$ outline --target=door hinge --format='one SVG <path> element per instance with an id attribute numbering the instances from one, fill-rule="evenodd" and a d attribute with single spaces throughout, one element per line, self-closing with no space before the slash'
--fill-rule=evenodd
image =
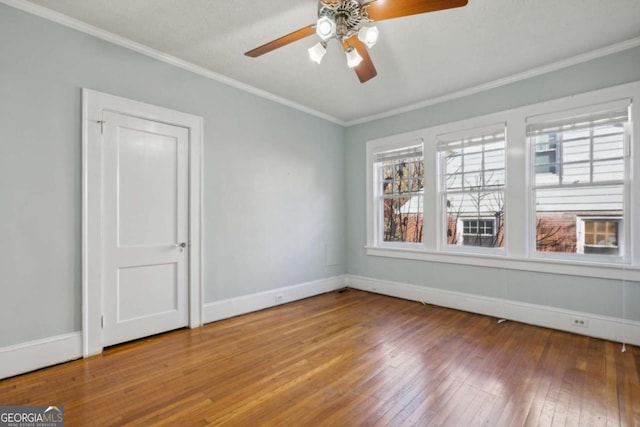
<path id="1" fill-rule="evenodd" d="M 101 319 L 101 328 L 104 328 L 104 317 L 102 314 Z"/>

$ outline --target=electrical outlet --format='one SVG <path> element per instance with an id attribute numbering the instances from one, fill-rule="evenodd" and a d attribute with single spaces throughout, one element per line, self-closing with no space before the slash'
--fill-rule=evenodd
<path id="1" fill-rule="evenodd" d="M 574 326 L 582 327 L 584 328 L 588 328 L 588 320 L 587 320 L 583 318 L 574 317 L 576 318 L 572 318 L 571 323 Z"/>
<path id="2" fill-rule="evenodd" d="M 275 297 L 275 302 L 282 302 L 284 301 L 284 297 L 283 294 L 276 294 Z"/>

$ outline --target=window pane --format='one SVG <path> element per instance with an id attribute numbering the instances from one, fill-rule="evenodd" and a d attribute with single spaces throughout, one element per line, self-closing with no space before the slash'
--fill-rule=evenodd
<path id="1" fill-rule="evenodd" d="M 415 151 L 404 156 L 398 154 L 396 150 L 392 155 L 386 156 L 387 151 L 377 154 L 381 160 L 377 161 L 374 165 L 376 169 L 378 182 L 376 198 L 378 206 L 379 218 L 377 233 L 378 239 L 383 242 L 422 242 L 422 225 L 424 174 L 423 157 L 415 155 Z"/>
<path id="2" fill-rule="evenodd" d="M 593 167 L 593 181 L 596 182 L 608 181 L 617 180 L 624 180 L 624 162 L 622 158 L 618 160 L 612 160 L 606 161 L 594 162 Z"/>
<path id="3" fill-rule="evenodd" d="M 557 165 L 558 155 L 558 142 L 560 135 L 556 133 L 551 133 L 533 136 L 531 139 L 535 150 L 534 160 L 535 170 L 535 185 L 555 185 L 559 184 L 559 178 Z"/>
<path id="4" fill-rule="evenodd" d="M 610 133 L 594 137 L 593 152 L 593 156 L 594 160 L 621 158 L 624 154 L 624 135 L 619 133 Z"/>
<path id="5" fill-rule="evenodd" d="M 464 169 L 465 173 L 472 172 L 481 171 L 483 166 L 482 161 L 483 158 L 482 153 L 476 153 L 468 154 L 465 153 L 463 160 L 464 164 Z"/>
<path id="6" fill-rule="evenodd" d="M 505 157 L 504 150 L 502 149 L 498 151 L 487 151 L 485 154 L 485 159 L 484 161 L 485 165 L 485 169 L 499 169 L 504 167 L 505 161 Z"/>
<path id="7" fill-rule="evenodd" d="M 590 161 L 590 145 L 588 139 L 580 139 L 578 140 L 567 140 L 563 141 L 562 148 L 562 161 L 565 163 L 569 162 Z M 566 139 L 566 134 L 564 136 Z"/>
<path id="8" fill-rule="evenodd" d="M 586 245 L 597 245 L 601 242 L 608 242 L 617 241 L 618 231 L 618 221 L 610 223 L 594 220 L 585 220 L 589 217 L 614 217 L 621 218 L 623 213 L 623 186 L 606 186 L 604 187 L 565 188 L 537 190 L 535 194 L 536 200 L 536 247 L 537 251 L 571 253 L 597 253 L 586 249 Z M 584 231 L 579 226 L 579 222 L 584 220 Z M 585 248 L 579 247 L 582 241 Z M 614 254 L 619 254 L 617 248 Z M 584 238 L 579 234 L 583 232 Z"/>
<path id="9" fill-rule="evenodd" d="M 504 212 L 504 194 L 501 190 L 496 192 L 454 193 L 448 194 L 446 215 L 447 219 L 447 244 L 452 245 L 457 245 L 491 247 L 504 247 L 504 230 L 503 226 Z"/>
<path id="10" fill-rule="evenodd" d="M 563 172 L 562 176 L 563 184 L 567 184 L 588 183 L 591 181 L 590 178 L 591 167 L 590 163 L 586 162 L 580 162 L 582 163 L 563 164 Z"/>
<path id="11" fill-rule="evenodd" d="M 386 198 L 383 202 L 383 217 L 384 221 L 383 238 L 383 242 L 422 242 L 422 232 L 423 222 L 422 218 L 423 206 L 423 195 L 416 195 L 411 197 Z"/>
<path id="12" fill-rule="evenodd" d="M 449 174 L 454 173 L 461 172 L 462 166 L 462 156 L 461 151 L 449 150 L 444 155 L 446 163 L 446 173 Z"/>
<path id="13" fill-rule="evenodd" d="M 441 193 L 446 206 L 444 210 L 446 232 L 445 241 L 450 245 L 458 245 L 488 247 L 502 247 L 504 240 L 503 221 L 504 211 L 505 159 L 505 134 L 495 126 L 490 133 L 485 129 L 478 130 L 478 135 L 459 139 L 453 136 L 443 135 L 439 143 L 439 155 L 445 171 L 441 185 Z"/>
<path id="14" fill-rule="evenodd" d="M 463 177 L 463 187 L 467 189 L 480 187 L 483 185 L 482 176 L 482 172 L 473 172 L 471 173 L 465 173 Z"/>
<path id="15" fill-rule="evenodd" d="M 461 189 L 463 185 L 462 186 L 463 180 L 463 175 L 459 173 L 457 174 L 448 174 L 446 177 L 446 182 L 447 188 L 452 189 Z"/>
<path id="16" fill-rule="evenodd" d="M 485 175 L 484 179 L 485 187 L 494 186 L 504 186 L 505 182 L 505 174 L 504 169 L 497 169 L 495 170 L 491 170 L 485 171 Z"/>

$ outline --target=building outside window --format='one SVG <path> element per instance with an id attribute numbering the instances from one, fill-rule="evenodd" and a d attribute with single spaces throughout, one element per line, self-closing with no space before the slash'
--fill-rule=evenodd
<path id="1" fill-rule="evenodd" d="M 557 144 L 556 139 L 557 134 L 553 133 L 540 138 L 540 140 L 535 147 L 535 174 L 543 174 L 547 173 L 552 174 L 557 174 L 558 168 L 557 161 L 559 157 L 558 152 L 559 145 Z"/>

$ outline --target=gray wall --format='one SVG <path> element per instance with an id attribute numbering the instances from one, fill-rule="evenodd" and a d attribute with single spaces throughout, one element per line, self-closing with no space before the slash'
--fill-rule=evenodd
<path id="1" fill-rule="evenodd" d="M 347 247 L 347 263 L 349 273 L 364 276 L 479 295 L 488 296 L 615 317 L 622 317 L 622 282 L 618 281 L 489 268 L 394 259 L 366 255 L 364 247 L 366 242 L 365 205 L 365 153 L 366 141 L 456 121 L 575 94 L 640 80 L 640 47 L 473 95 L 365 124 L 348 127 L 346 135 Z M 640 321 L 640 283 L 626 283 L 626 318 Z M 634 188 L 640 192 L 640 185 Z"/>
<path id="2" fill-rule="evenodd" d="M 0 286 L 0 347 L 81 330 L 81 88 L 85 87 L 202 116 L 204 120 L 204 273 L 205 303 L 346 273 L 354 274 L 613 316 L 621 315 L 621 284 L 613 281 L 371 257 L 365 255 L 365 144 L 367 140 L 640 79 L 640 49 L 635 49 L 472 96 L 346 129 L 25 13 L 0 4 Z M 640 285 L 627 286 L 627 317 L 640 320 Z M 336 266 L 326 266 L 326 246 L 343 262 Z"/>
<path id="3" fill-rule="evenodd" d="M 210 302 L 345 273 L 346 265 L 326 266 L 326 246 L 344 260 L 344 128 L 255 96 L 0 4 L 0 347 L 76 331 L 81 327 L 81 88 L 88 88 L 197 115 L 204 117 L 204 302 Z"/>

